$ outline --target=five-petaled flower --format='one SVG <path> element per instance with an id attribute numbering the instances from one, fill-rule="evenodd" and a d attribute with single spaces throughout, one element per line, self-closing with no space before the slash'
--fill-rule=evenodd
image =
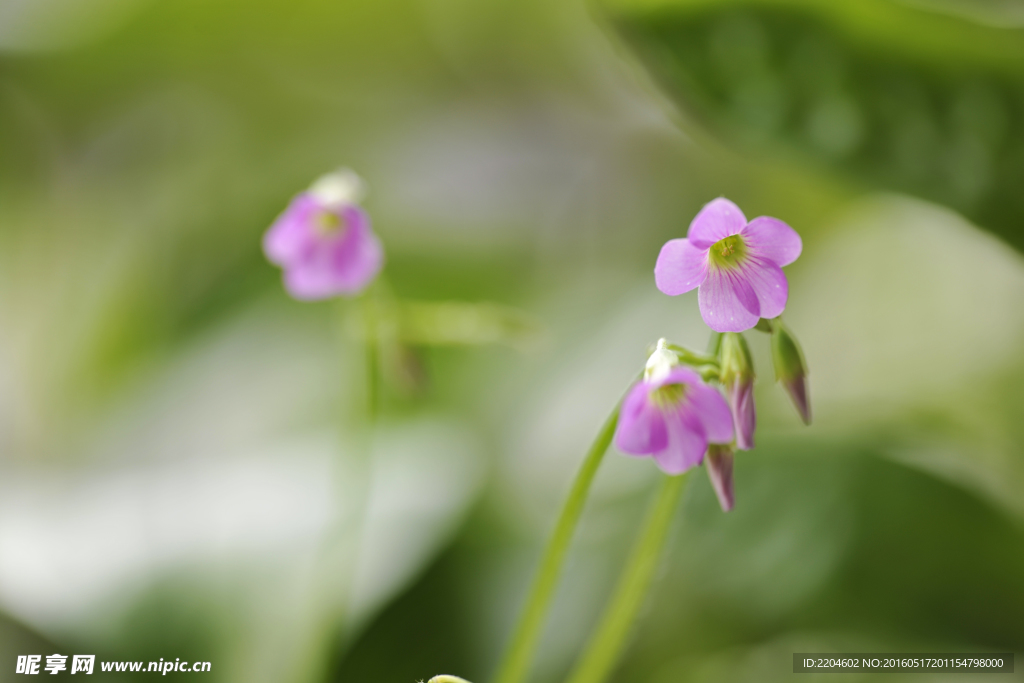
<path id="1" fill-rule="evenodd" d="M 656 286 L 665 294 L 678 295 L 699 287 L 698 300 L 701 315 L 708 326 L 719 332 L 739 332 L 752 328 L 760 318 L 775 318 L 783 312 L 788 298 L 788 282 L 781 268 L 798 259 L 802 249 L 801 237 L 789 226 L 776 218 L 762 216 L 748 222 L 740 209 L 726 198 L 718 198 L 704 206 L 691 223 L 686 238 L 672 239 L 662 247 L 655 268 Z"/>
<path id="2" fill-rule="evenodd" d="M 728 444 L 734 440 L 733 423 L 729 407 L 719 392 L 704 383 L 698 374 L 689 368 L 661 366 L 646 374 L 645 378 L 633 386 L 624 400 L 615 436 L 615 445 L 624 453 L 641 456 L 652 456 L 663 471 L 671 475 L 679 474 L 701 463 L 710 444 Z"/>
<path id="3" fill-rule="evenodd" d="M 285 289 L 297 300 L 316 300 L 341 295 L 354 295 L 364 289 L 377 275 L 383 264 L 383 249 L 379 240 L 372 230 L 368 215 L 357 203 L 360 198 L 362 183 L 352 171 L 340 171 L 322 177 L 308 190 L 296 196 L 263 237 L 263 249 L 268 259 L 283 268 Z"/>

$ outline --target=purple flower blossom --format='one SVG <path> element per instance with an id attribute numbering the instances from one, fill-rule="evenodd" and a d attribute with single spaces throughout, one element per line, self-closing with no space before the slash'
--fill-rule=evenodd
<path id="1" fill-rule="evenodd" d="M 316 300 L 341 295 L 354 295 L 366 287 L 379 272 L 383 264 L 383 247 L 371 228 L 369 217 L 357 204 L 361 189 L 361 180 L 349 170 L 323 176 L 309 190 L 296 196 L 263 237 L 263 248 L 268 260 L 284 269 L 284 288 L 297 300 Z"/>
<path id="2" fill-rule="evenodd" d="M 703 382 L 697 373 L 685 367 L 668 367 L 661 365 L 631 388 L 624 400 L 615 436 L 615 445 L 624 453 L 641 456 L 652 455 L 660 468 L 669 475 L 679 474 L 701 463 L 710 443 L 730 443 L 733 439 L 733 424 L 729 408 L 721 394 Z"/>
<path id="3" fill-rule="evenodd" d="M 752 328 L 760 318 L 774 318 L 782 313 L 788 299 L 788 282 L 781 268 L 797 260 L 802 250 L 802 240 L 792 228 L 778 219 L 762 216 L 748 222 L 739 208 L 726 198 L 718 198 L 707 204 L 691 222 L 686 238 L 672 239 L 663 246 L 655 267 L 656 284 L 662 292 L 675 296 L 699 287 L 698 296 L 699 307 L 705 323 L 717 332 L 739 332 Z"/>

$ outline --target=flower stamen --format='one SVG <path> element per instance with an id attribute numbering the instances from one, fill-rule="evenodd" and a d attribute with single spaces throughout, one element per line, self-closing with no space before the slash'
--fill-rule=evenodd
<path id="1" fill-rule="evenodd" d="M 744 240 L 738 235 L 733 235 L 720 240 L 713 244 L 709 251 L 709 258 L 716 265 L 723 267 L 734 267 L 738 265 L 745 255 L 746 252 Z"/>

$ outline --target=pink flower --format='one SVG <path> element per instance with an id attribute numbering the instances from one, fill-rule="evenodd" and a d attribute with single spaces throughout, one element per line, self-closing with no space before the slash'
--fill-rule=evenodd
<path id="1" fill-rule="evenodd" d="M 698 300 L 702 316 L 707 325 L 718 332 L 739 332 L 752 328 L 760 318 L 776 318 L 784 310 L 788 296 L 788 282 L 781 268 L 798 259 L 802 249 L 802 240 L 790 226 L 775 218 L 761 216 L 748 222 L 739 208 L 726 198 L 718 198 L 707 204 L 691 222 L 686 238 L 672 239 L 663 246 L 655 267 L 656 284 L 661 291 L 669 295 L 678 295 L 699 287 Z"/>
<path id="2" fill-rule="evenodd" d="M 383 264 L 383 247 L 371 228 L 369 217 L 357 204 L 361 190 L 361 180 L 349 170 L 323 176 L 309 190 L 296 196 L 263 237 L 263 248 L 268 260 L 284 269 L 284 286 L 295 299 L 314 300 L 359 293 L 375 278 Z"/>
<path id="3" fill-rule="evenodd" d="M 632 387 L 624 400 L 615 436 L 615 445 L 624 453 L 641 456 L 646 455 L 652 456 L 663 471 L 672 475 L 679 474 L 701 463 L 710 443 L 727 444 L 733 440 L 733 424 L 729 407 L 721 394 L 703 382 L 697 373 L 687 368 L 677 366 L 652 373 Z"/>

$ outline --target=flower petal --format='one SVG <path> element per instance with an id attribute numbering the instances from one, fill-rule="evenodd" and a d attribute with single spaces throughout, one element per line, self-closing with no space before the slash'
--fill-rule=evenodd
<path id="1" fill-rule="evenodd" d="M 647 455 L 665 448 L 668 443 L 668 439 L 663 413 L 649 401 L 650 384 L 644 382 L 637 382 L 624 399 L 614 439 L 616 447 L 624 453 L 636 455 Z"/>
<path id="2" fill-rule="evenodd" d="M 694 413 L 700 421 L 707 441 L 711 443 L 727 444 L 732 442 L 734 434 L 734 425 L 730 408 L 724 397 L 716 389 L 704 384 L 693 384 L 688 386 L 687 391 L 688 402 Z"/>
<path id="3" fill-rule="evenodd" d="M 710 268 L 707 277 L 700 287 L 698 293 L 698 303 L 702 317 L 707 325 L 717 332 L 739 332 L 752 328 L 762 315 L 757 295 L 751 286 L 737 269 Z"/>
<path id="4" fill-rule="evenodd" d="M 668 442 L 665 448 L 652 454 L 661 470 L 670 475 L 679 474 L 701 463 L 707 448 L 707 443 L 701 423 L 689 405 L 684 403 L 678 410 L 665 412 L 665 420 L 668 436 Z"/>
<path id="5" fill-rule="evenodd" d="M 741 232 L 745 244 L 752 255 L 763 257 L 782 267 L 790 264 L 798 258 L 802 251 L 802 240 L 798 233 L 787 224 L 780 220 L 772 217 L 762 216 L 752 220 Z"/>
<path id="6" fill-rule="evenodd" d="M 774 318 L 782 314 L 788 299 L 788 280 L 780 267 L 773 262 L 759 257 L 749 256 L 740 268 L 740 275 L 751 287 L 757 298 L 760 310 L 760 317 L 769 318 Z"/>
<path id="7" fill-rule="evenodd" d="M 711 245 L 720 240 L 739 233 L 743 230 L 747 223 L 745 216 L 736 204 L 727 199 L 719 197 L 705 205 L 690 224 L 687 236 L 688 240 L 695 246 L 702 249 L 708 249 Z"/>
<path id="8" fill-rule="evenodd" d="M 289 266 L 284 272 L 284 285 L 289 294 L 296 299 L 306 301 L 319 300 L 337 295 L 329 268 L 324 265 L 323 258 L 306 261 Z"/>
<path id="9" fill-rule="evenodd" d="M 729 405 L 733 418 L 736 434 L 736 448 L 742 450 L 751 450 L 754 446 L 753 436 L 756 428 L 756 413 L 753 395 L 753 387 L 752 382 L 744 382 L 736 380 L 731 385 L 726 387 Z"/>
<path id="10" fill-rule="evenodd" d="M 315 242 L 315 236 L 310 228 L 309 222 L 312 215 L 321 208 L 316 200 L 308 194 L 303 193 L 295 197 L 264 235 L 263 240 L 263 250 L 269 261 L 280 266 L 285 266 L 303 256 Z"/>
<path id="11" fill-rule="evenodd" d="M 671 369 L 671 371 L 662 378 L 655 382 L 649 382 L 648 385 L 652 390 L 670 384 L 689 384 L 703 385 L 703 381 L 697 373 L 690 368 L 680 365 Z"/>
<path id="12" fill-rule="evenodd" d="M 708 268 L 708 250 L 695 247 L 687 238 L 672 239 L 661 248 L 654 271 L 657 288 L 664 293 L 673 296 L 690 291 L 700 285 L 706 277 Z"/>
<path id="13" fill-rule="evenodd" d="M 332 270 L 339 292 L 352 293 L 360 291 L 375 277 L 383 265 L 383 249 L 377 236 L 372 232 L 368 215 L 361 209 L 351 204 L 342 210 L 342 216 L 349 229 L 345 237 L 336 247 L 333 254 L 334 266 Z"/>

